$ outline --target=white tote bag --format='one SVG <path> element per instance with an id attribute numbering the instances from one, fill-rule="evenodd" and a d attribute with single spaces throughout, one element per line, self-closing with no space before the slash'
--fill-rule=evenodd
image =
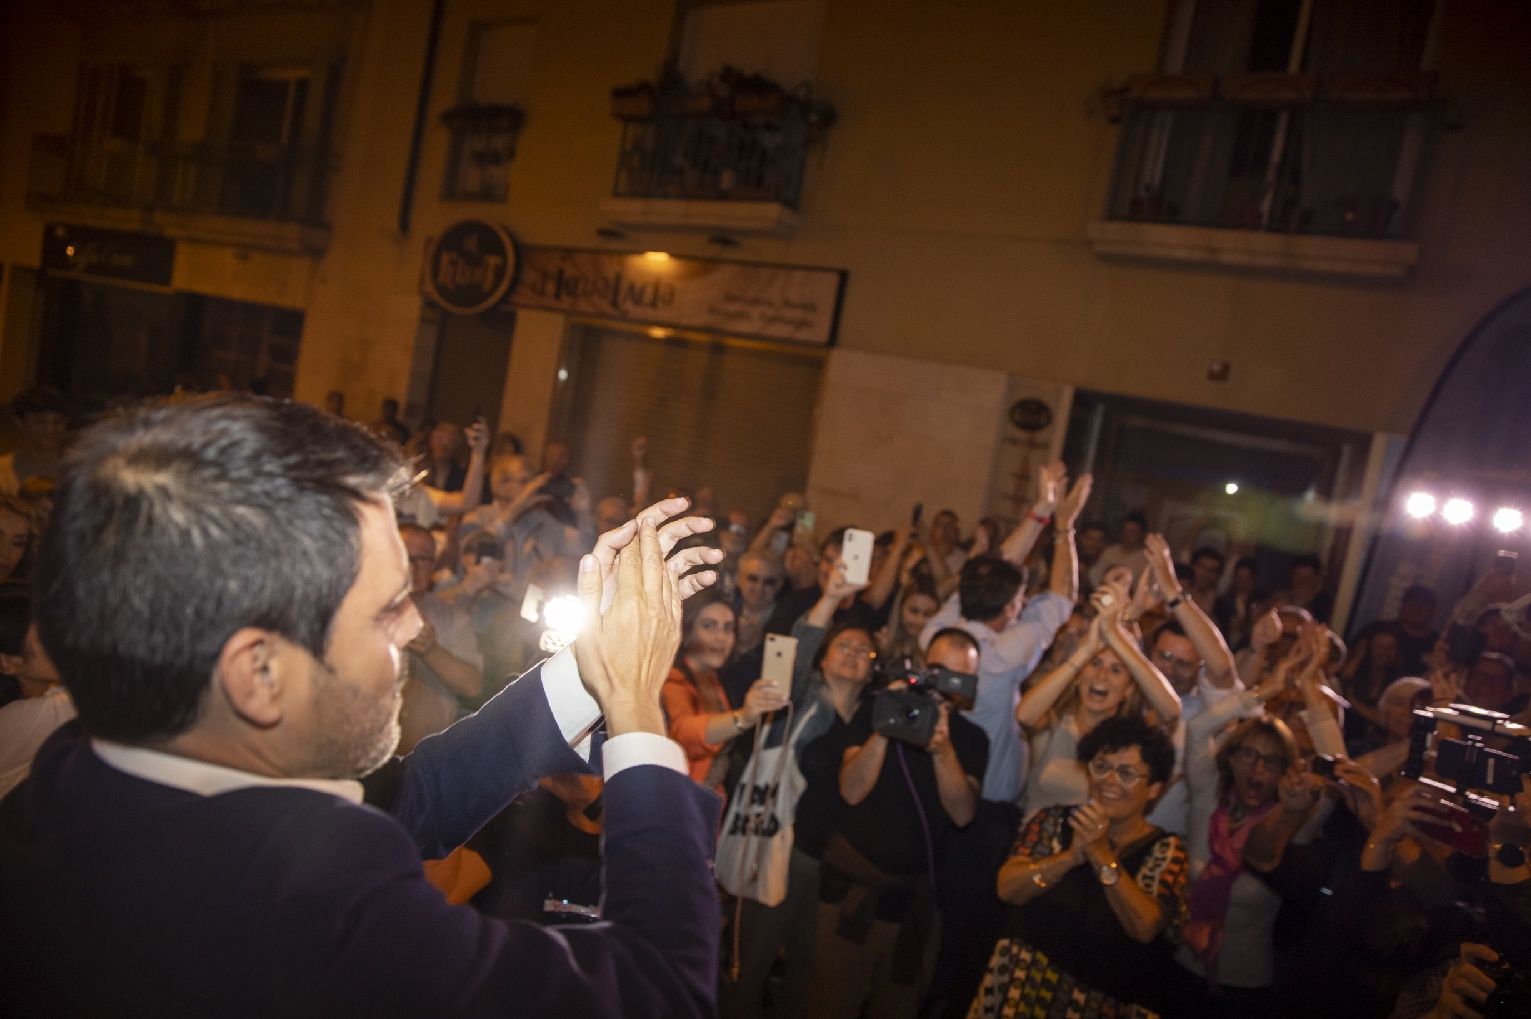
<path id="1" fill-rule="evenodd" d="M 725 815 L 716 855 L 715 870 L 719 885 L 729 894 L 771 906 L 779 905 L 786 896 L 790 856 L 794 841 L 793 823 L 797 803 L 806 782 L 795 760 L 791 708 L 789 704 L 783 742 L 774 748 L 764 746 L 770 726 L 763 719 L 756 729 L 754 750 Z"/>

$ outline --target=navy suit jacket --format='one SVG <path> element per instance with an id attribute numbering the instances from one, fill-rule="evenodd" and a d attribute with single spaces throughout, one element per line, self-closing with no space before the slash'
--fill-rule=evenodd
<path id="1" fill-rule="evenodd" d="M 452 849 L 542 775 L 586 768 L 563 742 L 534 668 L 471 717 L 421 744 L 402 762 L 387 813 L 308 789 L 262 786 L 206 797 L 123 774 L 98 759 L 76 723 L 63 727 L 39 750 L 30 778 L 0 804 L 0 1015 L 372 1016 L 703 1015 L 713 1012 L 718 971 L 719 915 L 711 867 L 719 804 L 715 795 L 668 768 L 646 765 L 624 769 L 605 786 L 603 923 L 551 928 L 484 917 L 468 907 L 451 906 L 423 877 L 419 860 Z"/>

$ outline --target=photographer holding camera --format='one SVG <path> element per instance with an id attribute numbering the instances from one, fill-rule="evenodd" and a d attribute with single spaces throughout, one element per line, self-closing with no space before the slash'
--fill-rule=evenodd
<path id="1" fill-rule="evenodd" d="M 934 965 L 936 917 L 936 877 L 948 835 L 973 819 L 989 747 L 983 729 L 961 716 L 944 698 L 934 705 L 938 714 L 933 736 L 922 749 L 873 730 L 872 699 L 864 699 L 849 727 L 839 775 L 840 794 L 848 805 L 824 851 L 810 1016 L 857 1016 L 865 1003 L 869 1016 L 914 1016 Z M 963 630 L 951 629 L 935 634 L 926 652 L 927 663 L 964 676 L 976 676 L 979 660 L 978 643 Z M 906 677 L 896 683 L 907 690 Z"/>
<path id="2" fill-rule="evenodd" d="M 1531 835 L 1526 819 L 1531 815 L 1531 776 L 1520 777 L 1521 792 L 1501 806 L 1488 830 L 1491 841 L 1486 878 L 1482 890 L 1485 902 L 1486 922 L 1472 940 L 1461 942 L 1456 959 L 1421 975 L 1401 993 L 1392 1019 L 1494 1019 L 1531 1013 L 1531 866 L 1527 859 L 1527 842 Z"/>

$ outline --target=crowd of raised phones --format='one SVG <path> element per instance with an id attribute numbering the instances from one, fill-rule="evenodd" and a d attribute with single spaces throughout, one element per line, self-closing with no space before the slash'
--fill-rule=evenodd
<path id="1" fill-rule="evenodd" d="M 1035 501 L 1015 526 L 901 509 L 899 527 L 874 536 L 843 528 L 815 534 L 800 498 L 789 494 L 763 522 L 714 506 L 707 490 L 690 492 L 726 554 L 718 583 L 686 603 L 683 644 L 663 694 L 670 734 L 685 749 L 693 778 L 727 796 L 717 867 L 726 938 L 720 996 L 725 1016 L 1531 1016 L 1531 908 L 1528 746 L 1506 716 L 1524 721 L 1531 682 L 1531 638 L 1512 572 L 1493 570 L 1451 606 L 1423 585 L 1404 591 L 1394 616 L 1355 628 L 1349 647 L 1331 630 L 1321 562 L 1299 556 L 1278 585 L 1214 547 L 1174 549 L 1136 513 L 1113 534 L 1086 519 L 1091 482 L 1052 464 L 1040 470 Z M 634 492 L 595 501 L 556 442 L 535 466 L 513 438 L 442 424 L 411 435 L 386 414 L 376 427 L 417 448 L 423 481 L 397 508 L 424 630 L 409 649 L 401 753 L 476 707 L 561 639 L 555 604 L 595 535 L 651 495 L 643 441 L 634 442 Z M 600 916 L 600 780 L 586 774 L 546 779 L 428 873 L 448 897 L 504 917 L 542 923 L 590 923 Z M 73 712 L 28 619 L 27 562 L 48 510 L 47 472 L 17 471 L 49 441 L 23 431 L 30 446 L 0 463 L 0 630 L 0 795 L 24 778 L 32 749 Z"/>

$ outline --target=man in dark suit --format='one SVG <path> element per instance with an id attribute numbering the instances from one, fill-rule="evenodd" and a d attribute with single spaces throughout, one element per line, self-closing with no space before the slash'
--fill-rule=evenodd
<path id="1" fill-rule="evenodd" d="M 678 540 L 707 527 L 670 499 L 602 537 L 579 571 L 588 624 L 574 647 L 529 672 L 478 712 L 381 770 L 397 742 L 401 650 L 420 628 L 389 497 L 404 465 L 361 428 L 299 405 L 229 397 L 132 411 L 90 429 L 72 452 L 43 554 L 39 612 L 43 638 L 80 712 L 39 751 L 31 778 L 0 803 L 0 942 L 7 946 L 0 1015 L 706 1015 L 714 1009 L 719 919 L 709 865 L 719 803 L 687 778 L 683 753 L 665 737 L 658 693 L 679 642 L 680 599 L 708 581 L 686 573 L 717 558 L 701 547 L 666 558 Z M 561 929 L 503 922 L 448 903 L 423 877 L 419 859 L 446 854 L 543 774 L 583 770 L 599 716 L 605 715 L 604 922 Z M 364 805 L 359 776 L 371 773 L 367 798 L 390 812 Z"/>

